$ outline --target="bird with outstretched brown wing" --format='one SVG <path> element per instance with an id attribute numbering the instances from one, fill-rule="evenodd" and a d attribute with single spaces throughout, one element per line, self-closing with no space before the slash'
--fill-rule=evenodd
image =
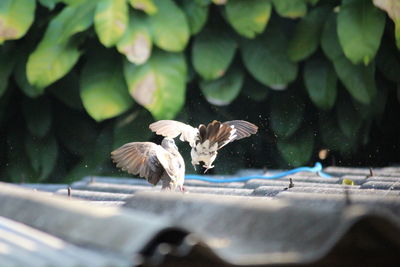
<path id="1" fill-rule="evenodd" d="M 134 142 L 128 143 L 111 152 L 111 157 L 114 163 L 115 162 L 117 167 L 131 174 L 140 176 L 147 179 L 149 183 L 156 185 L 161 180 L 163 190 L 175 190 L 178 186 L 181 191 L 185 190 L 183 187 L 185 171 L 185 163 L 177 148 L 173 139 L 169 138 L 164 138 L 161 144 L 161 146 L 151 142 Z"/>
<path id="2" fill-rule="evenodd" d="M 209 169 L 214 167 L 212 164 L 216 158 L 218 153 L 217 151 L 229 143 L 249 136 L 257 133 L 258 127 L 252 123 L 242 120 L 237 120 L 227 121 L 222 123 L 215 120 L 211 122 L 207 125 L 201 124 L 196 128 L 182 122 L 171 120 L 161 120 L 150 124 L 149 128 L 158 135 L 170 138 L 175 138 L 179 136 L 180 140 L 188 142 L 191 147 L 191 162 L 194 167 L 202 162 L 204 163 L 203 167 L 206 168 L 205 172 Z"/>

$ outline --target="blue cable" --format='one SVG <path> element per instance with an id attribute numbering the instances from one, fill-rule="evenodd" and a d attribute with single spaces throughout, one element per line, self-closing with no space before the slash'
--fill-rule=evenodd
<path id="1" fill-rule="evenodd" d="M 258 175 L 240 177 L 226 178 L 222 178 L 222 179 L 206 177 L 199 175 L 192 175 L 190 174 L 185 176 L 186 181 L 187 180 L 196 180 L 209 182 L 216 183 L 241 182 L 244 182 L 253 179 L 278 179 L 286 176 L 292 174 L 299 172 L 309 172 L 318 173 L 319 176 L 326 178 L 332 178 L 332 176 L 323 172 L 321 163 L 317 162 L 316 163 L 313 167 L 300 167 L 290 170 L 275 174 L 270 176 Z"/>

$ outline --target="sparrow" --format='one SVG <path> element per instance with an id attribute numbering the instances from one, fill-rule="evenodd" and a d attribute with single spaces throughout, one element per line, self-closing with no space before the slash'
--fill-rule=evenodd
<path id="1" fill-rule="evenodd" d="M 200 162 L 204 163 L 205 173 L 210 169 L 214 167 L 213 163 L 217 156 L 219 148 L 220 149 L 229 143 L 249 136 L 256 133 L 258 129 L 257 126 L 249 122 L 242 120 L 237 120 L 227 121 L 222 123 L 216 120 L 212 121 L 206 126 L 202 123 L 196 128 L 182 122 L 171 120 L 160 120 L 149 125 L 150 130 L 159 135 L 170 138 L 175 138 L 180 135 L 180 140 L 188 142 L 191 147 L 191 163 L 195 169 Z"/>
<path id="2" fill-rule="evenodd" d="M 116 166 L 129 173 L 135 175 L 145 178 L 151 184 L 156 185 L 161 179 L 162 185 L 162 190 L 170 190 L 172 191 L 179 187 L 180 191 L 184 192 L 185 165 L 184 161 L 173 139 L 169 138 L 164 138 L 162 141 L 161 146 L 151 142 L 133 142 L 125 144 L 119 148 L 111 152 L 111 157 Z"/>

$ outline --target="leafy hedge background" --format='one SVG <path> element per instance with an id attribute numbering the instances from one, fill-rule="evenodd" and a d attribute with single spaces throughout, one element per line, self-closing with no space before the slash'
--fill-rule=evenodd
<path id="1" fill-rule="evenodd" d="M 174 0 L 0 0 L 0 179 L 15 182 L 59 181 L 68 182 L 90 174 L 118 174 L 109 159 L 110 151 L 126 142 L 151 140 L 161 141 L 148 130 L 148 124 L 157 119 L 177 119 L 195 125 L 216 120 L 246 119 L 260 126 L 258 135 L 232 144 L 221 151 L 214 173 L 230 173 L 242 167 L 292 167 L 323 159 L 326 164 L 380 165 L 398 161 L 399 147 L 400 21 L 400 1 L 393 0 Z M 189 158 L 188 145 L 178 144 L 185 157 Z M 187 170 L 193 172 L 189 164 Z"/>

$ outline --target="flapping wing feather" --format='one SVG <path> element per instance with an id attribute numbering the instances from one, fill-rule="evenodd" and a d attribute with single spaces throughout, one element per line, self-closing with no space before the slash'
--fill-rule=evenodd
<path id="1" fill-rule="evenodd" d="M 216 142 L 218 145 L 218 149 L 222 147 L 226 143 L 230 142 L 231 130 L 232 130 L 229 125 L 225 125 L 218 121 L 215 120 L 210 123 L 209 123 L 207 127 L 205 136 L 205 140 L 209 140 L 210 144 L 210 147 L 214 145 Z"/>
<path id="2" fill-rule="evenodd" d="M 156 185 L 159 181 L 164 171 L 163 165 L 158 158 L 158 156 L 165 152 L 165 153 L 169 153 L 165 149 L 160 146 L 150 142 L 132 142 L 126 144 L 110 153 L 113 161 L 117 164 L 116 166 L 129 173 L 135 175 L 145 178 L 152 184 Z"/>
<path id="3" fill-rule="evenodd" d="M 159 135 L 170 138 L 175 138 L 180 135 L 180 140 L 188 142 L 193 147 L 198 136 L 199 130 L 187 124 L 178 121 L 170 120 L 160 120 L 149 125 L 149 128 L 154 132 Z"/>
<path id="4" fill-rule="evenodd" d="M 258 130 L 258 127 L 255 125 L 249 122 L 242 120 L 234 120 L 230 121 L 227 121 L 222 124 L 228 125 L 237 131 L 236 132 L 235 135 L 237 136 L 232 140 L 230 141 L 238 140 L 243 138 L 248 137 L 253 134 L 256 134 Z"/>
<path id="5" fill-rule="evenodd" d="M 198 141 L 201 143 L 203 143 L 206 139 L 207 132 L 207 128 L 204 124 L 200 124 L 198 128 L 199 133 L 199 137 Z"/>
<path id="6" fill-rule="evenodd" d="M 164 150 L 157 150 L 157 157 L 159 161 L 171 179 L 172 181 L 176 182 L 180 180 L 180 179 L 184 179 L 185 169 L 184 161 L 181 155 L 177 152 L 179 154 L 175 155 L 167 151 L 163 149 Z"/>

